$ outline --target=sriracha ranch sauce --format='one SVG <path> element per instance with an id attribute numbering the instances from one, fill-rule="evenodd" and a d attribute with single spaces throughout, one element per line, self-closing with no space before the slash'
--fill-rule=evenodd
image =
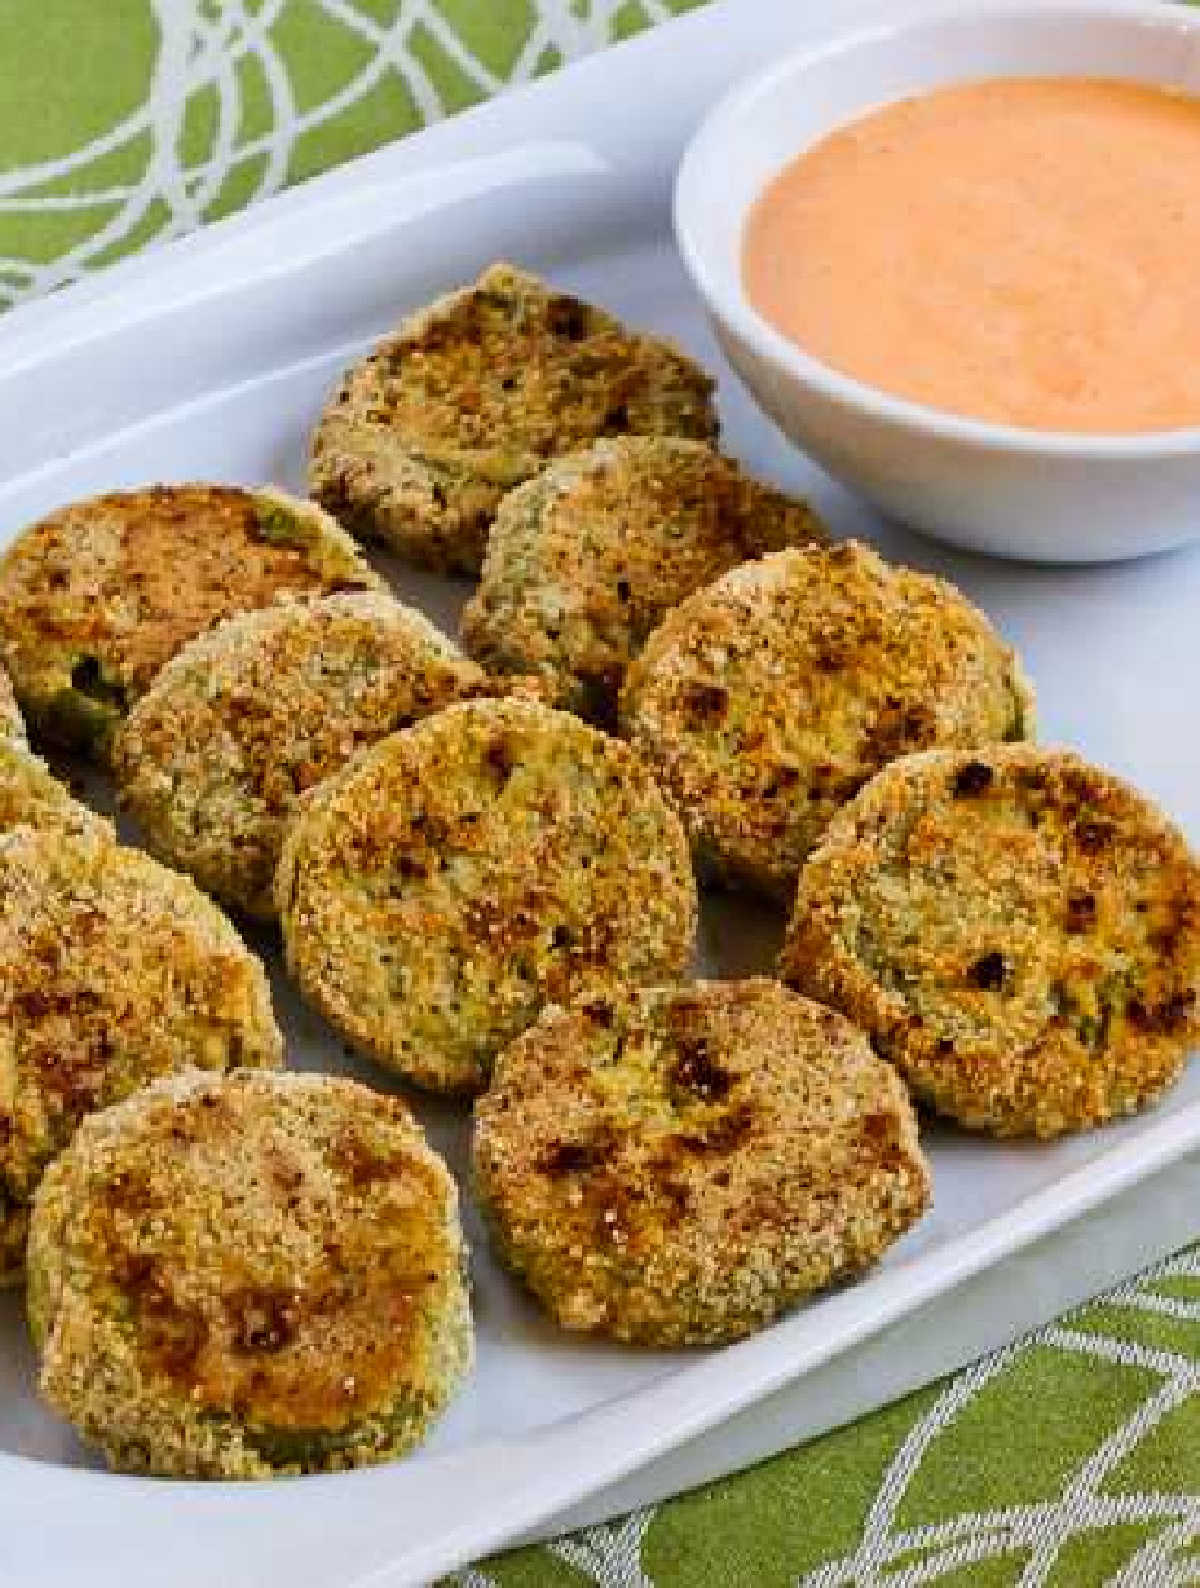
<path id="1" fill-rule="evenodd" d="M 1116 433 L 1200 426 L 1200 98 L 1114 79 L 982 79 L 885 106 L 838 130 L 797 157 L 767 187 L 750 214 L 742 244 L 747 296 L 763 316 L 813 357 L 876 388 L 952 413 L 1040 430 Z"/>

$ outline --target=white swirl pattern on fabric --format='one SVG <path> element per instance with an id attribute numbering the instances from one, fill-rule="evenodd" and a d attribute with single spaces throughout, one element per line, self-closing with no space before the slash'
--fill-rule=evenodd
<path id="1" fill-rule="evenodd" d="M 1200 1320 L 1200 1303 L 1161 1294 L 1154 1287 L 1166 1279 L 1200 1280 L 1200 1252 L 1193 1250 L 1168 1259 L 1060 1320 L 983 1359 L 949 1381 L 931 1407 L 915 1420 L 886 1470 L 853 1551 L 796 1579 L 796 1588 L 921 1588 L 990 1561 L 1026 1558 L 1016 1588 L 1039 1588 L 1052 1580 L 1065 1545 L 1079 1536 L 1107 1528 L 1157 1522 L 1166 1524 L 1131 1555 L 1107 1588 L 1176 1588 L 1200 1582 L 1200 1564 L 1193 1549 L 1200 1536 L 1200 1494 L 1115 1491 L 1105 1481 L 1166 1416 L 1200 1392 L 1200 1363 L 1184 1355 L 1073 1326 L 1081 1314 L 1099 1306 L 1194 1322 Z M 1041 1347 L 1143 1370 L 1155 1377 L 1157 1386 L 1076 1467 L 1053 1500 L 985 1512 L 963 1512 L 937 1523 L 898 1529 L 895 1521 L 926 1456 L 980 1392 L 1012 1370 L 1028 1353 Z M 545 1548 L 600 1588 L 655 1588 L 641 1553 L 657 1507 L 550 1542 Z M 501 1588 L 487 1568 L 474 1567 L 452 1579 L 461 1588 Z"/>
<path id="2" fill-rule="evenodd" d="M 433 0 L 401 0 L 393 20 L 384 24 L 348 0 L 307 0 L 309 10 L 319 10 L 361 41 L 367 52 L 360 70 L 338 90 L 303 112 L 297 107 L 287 61 L 271 32 L 291 0 L 148 0 L 158 25 L 159 47 L 147 96 L 137 110 L 107 131 L 61 157 L 0 173 L 0 214 L 29 215 L 117 207 L 94 231 L 46 262 L 0 255 L 0 308 L 62 286 L 113 255 L 159 205 L 167 212 L 152 240 L 156 245 L 200 226 L 233 168 L 259 158 L 262 166 L 244 202 L 262 201 L 285 185 L 291 152 L 299 138 L 324 126 L 373 91 L 390 70 L 403 81 L 424 124 L 449 112 L 412 42 L 417 36 L 432 41 L 482 99 L 531 79 L 548 55 L 570 61 L 610 44 L 627 0 L 593 0 L 585 9 L 565 0 L 537 0 L 531 25 L 511 69 L 502 78 L 480 60 Z M 149 136 L 152 151 L 141 178 L 130 185 L 42 193 L 38 188 L 77 176 L 102 156 Z M 270 130 L 241 142 L 237 134 L 242 110 L 239 72 L 251 57 L 270 98 Z M 211 149 L 204 162 L 192 166 L 183 159 L 185 119 L 198 94 L 215 93 L 216 117 Z M 640 0 L 640 10 L 649 23 L 669 21 L 672 11 L 662 0 Z"/>

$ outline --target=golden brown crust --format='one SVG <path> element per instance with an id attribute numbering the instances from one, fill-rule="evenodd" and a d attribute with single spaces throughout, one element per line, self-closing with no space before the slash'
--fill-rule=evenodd
<path id="1" fill-rule="evenodd" d="M 473 1160 L 477 1188 L 505 1259 L 562 1326 L 647 1344 L 672 1345 L 728 1341 L 762 1326 L 798 1298 L 866 1267 L 919 1216 L 928 1203 L 930 1182 L 911 1107 L 896 1075 L 872 1053 L 865 1036 L 840 1016 L 766 979 L 645 989 L 549 1010 L 499 1057 L 491 1089 L 476 1103 Z"/>
<path id="2" fill-rule="evenodd" d="M 614 433 L 678 434 L 711 441 L 718 431 L 711 400 L 713 383 L 690 360 L 662 340 L 625 331 L 610 315 L 508 265 L 495 264 L 474 283 L 440 299 L 401 324 L 394 334 L 347 372 L 321 418 L 311 445 L 310 492 L 359 537 L 383 542 L 413 560 L 451 571 L 479 572 L 489 525 L 504 492 L 540 471 L 548 459 Z"/>
<path id="3" fill-rule="evenodd" d="M 651 637 L 627 675 L 621 713 L 629 736 L 681 808 L 701 868 L 718 879 L 789 899 L 804 858 L 831 817 L 884 763 L 912 750 L 1028 737 L 1032 730 L 1032 694 L 1013 653 L 958 591 L 933 576 L 885 563 L 867 547 L 851 542 L 834 547 L 781 551 L 734 570 L 678 606 Z"/>
<path id="4" fill-rule="evenodd" d="M 45 763 L 31 752 L 13 743 L 0 740 L 0 834 L 16 826 L 54 827 L 101 832 L 112 836 L 111 824 L 72 796 L 68 788 L 53 775 Z"/>
<path id="5" fill-rule="evenodd" d="M 21 746 L 26 745 L 26 734 L 24 722 L 16 700 L 11 681 L 6 670 L 0 666 L 0 744 L 6 743 Z"/>
<path id="6" fill-rule="evenodd" d="M 233 617 L 185 647 L 161 672 L 126 720 L 113 743 L 113 765 L 123 799 L 156 855 L 187 872 L 225 904 L 265 919 L 274 916 L 273 883 L 285 829 L 303 792 L 336 771 L 363 748 L 452 702 L 489 691 L 486 677 L 421 614 L 379 592 L 355 592 L 312 602 L 293 602 Z"/>
<path id="7" fill-rule="evenodd" d="M 42 1353 L 40 1386 L 47 1399 L 119 1468 L 193 1477 L 262 1477 L 284 1472 L 335 1470 L 389 1458 L 416 1444 L 452 1394 L 471 1361 L 471 1339 L 455 1184 L 402 1103 L 340 1078 L 236 1072 L 220 1079 L 193 1073 L 161 1082 L 86 1124 L 47 1175 L 37 1199 L 30 1240 L 30 1317 Z"/>
<path id="8" fill-rule="evenodd" d="M 544 1004 L 584 992 L 600 997 L 623 981 L 644 982 L 678 974 L 691 954 L 697 900 L 682 827 L 628 747 L 565 715 L 530 702 L 511 699 L 457 704 L 379 744 L 306 797 L 284 843 L 277 894 L 288 964 L 303 992 L 357 1047 L 423 1085 L 452 1092 L 485 1086 L 494 1054 L 533 1019 Z"/>
<path id="9" fill-rule="evenodd" d="M 807 504 L 743 474 L 735 463 L 700 443 L 673 437 L 618 437 L 550 464 L 540 475 L 504 497 L 491 529 L 480 587 L 464 612 L 461 633 L 467 650 L 493 672 L 538 674 L 554 685 L 558 704 L 605 724 L 615 721 L 618 693 L 628 665 L 672 606 L 735 565 L 773 550 L 827 539 L 820 521 Z"/>
<path id="10" fill-rule="evenodd" d="M 1134 1111 L 1173 1082 L 1200 1030 L 1200 872 L 1181 835 L 1138 792 L 1069 751 L 1013 745 L 914 756 L 888 766 L 834 819 L 802 875 L 781 964 L 787 980 L 842 1009 L 870 1031 L 880 1051 L 897 1065 L 918 1097 L 968 1126 L 1001 1135 L 1051 1136 Z"/>
<path id="11" fill-rule="evenodd" d="M 190 882 L 138 852 L 118 846 L 99 819 L 92 828 L 19 827 L 0 837 L 0 1193 L 7 1211 L 21 1219 L 48 1161 L 64 1146 L 80 1119 L 163 1074 L 191 1065 L 220 1070 L 236 1064 L 277 1066 L 283 1053 L 263 969 L 221 914 Z"/>
<path id="12" fill-rule="evenodd" d="M 267 605 L 278 596 L 384 587 L 339 526 L 316 507 L 272 490 L 188 484 L 114 493 L 70 505 L 29 527 L 0 560 L 0 646 L 19 698 L 35 729 L 51 739 L 104 756 L 112 733 L 132 702 L 145 692 L 161 666 L 189 640 L 231 613 Z"/>

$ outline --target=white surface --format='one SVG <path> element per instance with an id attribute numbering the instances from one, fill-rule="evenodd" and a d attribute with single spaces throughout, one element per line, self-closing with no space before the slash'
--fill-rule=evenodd
<path id="1" fill-rule="evenodd" d="M 249 216 L 16 315 L 0 329 L 0 521 L 8 532 L 62 500 L 111 485 L 192 476 L 299 483 L 304 436 L 340 365 L 405 309 L 504 254 L 610 305 L 633 322 L 671 333 L 719 370 L 727 445 L 756 469 L 811 494 L 838 533 L 870 534 L 886 551 L 956 576 L 1023 648 L 1041 691 L 1045 729 L 1137 779 L 1200 835 L 1200 755 L 1192 709 L 1200 555 L 1181 554 L 1124 568 L 1049 572 L 955 556 L 887 528 L 790 448 L 757 415 L 718 359 L 670 243 L 667 199 L 673 167 L 691 125 L 729 76 L 775 54 L 800 31 L 790 7 L 739 0 L 406 143 Z M 421 1455 L 372 1471 L 259 1486 L 170 1484 L 123 1478 L 75 1465 L 81 1453 L 33 1401 L 17 1302 L 6 1305 L 0 1384 L 0 1584 L 47 1588 L 86 1581 L 90 1588 L 267 1588 L 396 1588 L 468 1559 L 584 1500 L 854 1347 L 1200 1143 L 1200 1072 L 1194 1069 L 1161 1107 L 1137 1121 L 1057 1146 L 999 1145 L 931 1131 L 937 1206 L 868 1279 L 810 1304 L 759 1337 L 723 1352 L 666 1356 L 573 1341 L 553 1332 L 490 1262 L 472 1216 L 480 1363 L 474 1379 Z M 895 1361 L 868 1345 L 860 1356 L 730 1428 L 727 1458 L 693 1445 L 657 1470 L 704 1476 L 856 1412 L 906 1386 Z M 1041 1319 L 1065 1298 L 1053 1249 L 1041 1248 L 1045 1283 L 996 1284 L 923 1313 L 922 1378 Z M 731 974 L 768 963 L 781 923 L 768 913 L 714 898 L 703 918 L 704 962 Z M 1093 1260 L 1098 1284 L 1116 1261 L 1126 1271 L 1187 1237 L 1190 1196 L 1116 1224 Z M 331 1032 L 296 1006 L 276 979 L 294 1061 L 336 1069 L 347 1065 Z M 465 588 L 394 568 L 398 589 L 449 622 Z M 435 1139 L 461 1168 L 465 1127 L 454 1110 L 421 1105 Z M 458 165 L 411 183 L 423 162 Z M 671 82 L 671 95 L 645 93 L 654 80 Z"/>
<path id="2" fill-rule="evenodd" d="M 743 289 L 740 258 L 745 215 L 768 181 L 796 154 L 835 127 L 882 104 L 955 81 L 989 76 L 1070 75 L 1130 78 L 1200 93 L 1200 12 L 1137 0 L 997 0 L 965 5 L 939 0 L 936 5 L 894 5 L 883 20 L 847 29 L 835 40 L 808 46 L 732 93 L 708 118 L 685 156 L 676 195 L 676 221 L 683 255 L 732 364 L 785 432 L 884 511 L 955 544 L 998 555 L 1052 562 L 1098 561 L 1160 551 L 1200 537 L 1200 428 L 1121 437 L 1042 433 L 954 416 L 872 388 L 814 359 L 776 330 L 750 304 Z"/>

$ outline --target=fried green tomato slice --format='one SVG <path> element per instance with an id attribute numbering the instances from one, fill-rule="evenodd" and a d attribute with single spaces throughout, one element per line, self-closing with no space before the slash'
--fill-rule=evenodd
<path id="1" fill-rule="evenodd" d="M 666 437 L 622 437 L 597 442 L 592 448 L 560 460 L 503 499 L 491 529 L 481 582 L 463 617 L 461 634 L 468 651 L 492 671 L 540 676 L 552 683 L 559 704 L 603 724 L 615 722 L 618 695 L 627 667 L 668 612 L 684 598 L 738 564 L 773 550 L 826 539 L 820 521 L 807 504 L 744 475 L 735 463 L 698 442 Z"/>
<path id="2" fill-rule="evenodd" d="M 421 1441 L 468 1371 L 473 1351 L 462 1240 L 454 1182 L 402 1103 L 341 1078 L 240 1071 L 219 1078 L 193 1073 L 166 1079 L 85 1124 L 46 1176 L 36 1202 L 30 1235 L 28 1312 L 40 1356 L 39 1386 L 43 1397 L 119 1470 L 196 1478 L 252 1478 L 353 1468 L 398 1456 Z"/>
<path id="3" fill-rule="evenodd" d="M 224 904 L 257 917 L 274 917 L 273 886 L 284 831 L 302 793 L 344 765 L 359 750 L 456 700 L 486 692 L 488 680 L 423 615 L 378 592 L 354 592 L 311 602 L 290 602 L 231 618 L 184 648 L 163 670 L 127 718 L 114 742 L 113 763 L 122 799 L 155 855 L 187 872 Z"/>
<path id="4" fill-rule="evenodd" d="M 74 797 L 39 757 L 17 744 L 0 739 L 0 834 L 21 825 L 87 830 L 112 836 L 111 824 Z"/>
<path id="5" fill-rule="evenodd" d="M 186 483 L 112 493 L 65 507 L 26 529 L 0 560 L 0 650 L 32 728 L 49 740 L 105 760 L 115 728 L 160 669 L 188 640 L 235 612 L 269 605 L 276 597 L 384 587 L 343 530 L 316 507 L 273 490 Z"/>
<path id="6" fill-rule="evenodd" d="M 0 745 L 11 745 L 24 746 L 26 742 L 25 724 L 17 703 L 10 678 L 6 670 L 0 666 Z"/>
<path id="7" fill-rule="evenodd" d="M 697 903 L 683 828 L 629 748 L 560 711 L 510 698 L 458 704 L 390 738 L 306 796 L 285 841 L 277 895 L 288 965 L 304 994 L 353 1045 L 422 1086 L 455 1093 L 485 1087 L 495 1054 L 536 1017 L 543 1005 L 581 995 L 604 997 L 623 982 L 644 983 L 678 975 L 693 949 Z"/>
<path id="8" fill-rule="evenodd" d="M 682 811 L 701 871 L 715 881 L 749 887 L 789 903 L 802 863 L 832 816 L 884 763 L 918 749 L 1022 739 L 1032 734 L 1032 694 L 1013 652 L 960 592 L 937 577 L 886 563 L 866 546 L 852 543 L 781 551 L 743 565 L 681 603 L 657 629 L 628 673 L 622 703 L 623 728 Z"/>
<path id="9" fill-rule="evenodd" d="M 18 1276 L 30 1200 L 47 1165 L 68 1141 L 80 1120 L 164 1074 L 192 1066 L 219 1071 L 235 1065 L 278 1066 L 283 1052 L 263 968 L 218 909 L 188 880 L 139 852 L 117 845 L 104 822 L 89 826 L 20 826 L 0 837 L 0 1240 L 4 1277 Z"/>
<path id="10" fill-rule="evenodd" d="M 1200 1032 L 1200 871 L 1181 834 L 1137 791 L 1068 751 L 1015 745 L 913 756 L 888 766 L 835 818 L 802 874 L 781 963 L 785 978 L 863 1024 L 921 1101 L 972 1129 L 1000 1135 L 1055 1136 L 1134 1112 L 1171 1085 Z"/>
<path id="11" fill-rule="evenodd" d="M 403 322 L 393 335 L 347 372 L 320 419 L 311 445 L 310 492 L 358 537 L 385 544 L 408 559 L 444 570 L 477 573 L 482 563 L 490 524 L 505 492 L 538 473 L 550 459 L 614 434 L 669 434 L 713 441 L 718 427 L 712 403 L 713 382 L 689 359 L 665 341 L 625 330 L 609 314 L 508 265 L 497 263 L 472 284 L 447 295 Z"/>
<path id="12" fill-rule="evenodd" d="M 640 989 L 549 1010 L 499 1057 L 490 1091 L 476 1102 L 472 1161 L 478 1193 L 502 1257 L 561 1326 L 659 1346 L 725 1342 L 759 1329 L 802 1297 L 868 1267 L 921 1215 L 930 1198 L 930 1173 L 919 1146 L 915 1116 L 900 1079 L 847 1020 L 769 979 Z"/>

